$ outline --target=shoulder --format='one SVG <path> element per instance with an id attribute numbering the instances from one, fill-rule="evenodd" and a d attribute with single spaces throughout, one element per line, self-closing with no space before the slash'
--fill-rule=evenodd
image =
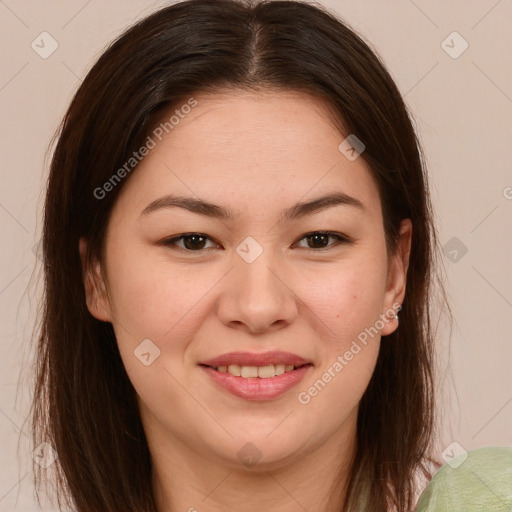
<path id="1" fill-rule="evenodd" d="M 415 512 L 510 512 L 512 508 L 512 447 L 485 447 L 466 452 L 454 458 L 438 470 L 421 495 Z"/>

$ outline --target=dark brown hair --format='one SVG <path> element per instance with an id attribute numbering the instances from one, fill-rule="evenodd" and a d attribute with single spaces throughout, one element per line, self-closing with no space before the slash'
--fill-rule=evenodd
<path id="1" fill-rule="evenodd" d="M 34 445 L 48 441 L 59 454 L 54 466 L 59 506 L 68 505 L 78 512 L 156 512 L 151 481 L 151 460 L 132 385 L 122 363 L 111 323 L 96 320 L 87 309 L 78 241 L 84 235 L 89 241 L 86 263 L 102 259 L 107 223 L 117 196 L 131 176 L 127 176 L 100 200 L 95 194 L 143 143 L 163 114 L 195 94 L 236 89 L 249 91 L 265 88 L 277 91 L 302 91 L 324 99 L 339 122 L 340 135 L 353 134 L 365 144 L 364 158 L 371 168 L 380 192 L 388 253 L 395 251 L 401 219 L 411 218 L 413 227 L 409 270 L 399 328 L 383 340 L 374 374 L 360 404 L 357 427 L 357 445 L 343 511 L 408 512 L 415 502 L 415 474 L 431 475 L 431 449 L 435 430 L 433 370 L 433 337 L 431 303 L 438 249 L 422 151 L 403 98 L 375 51 L 344 22 L 321 6 L 292 1 L 188 0 L 163 8 L 134 25 L 111 44 L 88 73 L 74 97 L 60 127 L 48 179 L 43 225 L 44 299 L 40 325 L 32 418 Z M 43 480 L 40 468 L 35 465 L 36 483 Z"/>

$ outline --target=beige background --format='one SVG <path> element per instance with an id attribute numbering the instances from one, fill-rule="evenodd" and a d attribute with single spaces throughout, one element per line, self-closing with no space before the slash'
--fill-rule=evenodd
<path id="1" fill-rule="evenodd" d="M 444 258 L 455 322 L 449 349 L 446 328 L 440 331 L 440 367 L 446 374 L 439 382 L 446 417 L 438 454 L 473 448 L 489 445 L 512 445 L 512 337 L 512 257 L 511 221 L 512 217 L 512 73 L 510 65 L 512 2 L 508 0 L 431 2 L 417 0 L 369 1 L 326 0 L 322 3 L 335 10 L 370 42 L 385 62 L 413 112 L 428 160 L 434 204 L 439 216 L 440 239 L 443 245 L 453 238 Z M 55 1 L 0 0 L 0 98 L 1 126 L 0 223 L 2 250 L 0 254 L 0 454 L 0 511 L 21 510 L 27 512 L 40 509 L 34 504 L 30 470 L 31 451 L 26 420 L 29 399 L 28 370 L 18 382 L 23 358 L 28 359 L 33 319 L 39 305 L 34 269 L 37 262 L 34 246 L 40 238 L 43 181 L 46 177 L 45 150 L 76 88 L 105 45 L 135 20 L 168 3 L 130 0 L 66 0 Z M 43 60 L 30 45 L 45 30 L 59 43 L 56 52 Z M 461 50 L 464 39 L 470 46 L 457 58 L 448 55 Z M 456 30 L 463 39 L 448 35 Z M 468 249 L 461 258 L 461 243 Z"/>

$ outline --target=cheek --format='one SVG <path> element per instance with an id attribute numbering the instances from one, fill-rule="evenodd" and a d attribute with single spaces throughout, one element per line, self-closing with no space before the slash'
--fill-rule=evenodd
<path id="1" fill-rule="evenodd" d="M 345 261 L 340 265 L 321 268 L 317 267 L 308 272 L 303 273 L 300 296 L 308 307 L 323 324 L 322 335 L 332 348 L 340 349 L 367 327 L 374 325 L 382 311 L 385 288 L 385 269 L 383 264 L 371 258 L 366 259 L 361 257 Z"/>
<path id="2" fill-rule="evenodd" d="M 148 248 L 141 250 L 127 250 L 128 256 L 116 267 L 113 263 L 109 271 L 112 276 L 112 287 L 115 291 L 112 300 L 112 308 L 114 319 L 120 324 L 124 325 L 135 336 L 163 340 L 182 328 L 194 317 L 194 307 L 210 286 L 209 282 L 213 276 L 206 280 L 195 278 L 193 269 L 171 264 L 165 260 L 156 261 L 147 257 Z"/>
<path id="3" fill-rule="evenodd" d="M 181 365 L 184 353 L 193 333 L 198 328 L 197 305 L 201 304 L 200 299 L 212 285 L 205 282 L 200 288 L 190 275 L 178 266 L 172 266 L 168 263 L 155 264 L 134 250 L 127 250 L 127 255 L 117 267 L 112 264 L 110 270 L 112 285 L 112 314 L 115 333 L 122 361 L 130 380 L 143 402 L 149 404 L 153 403 L 156 409 L 163 407 L 166 400 L 170 402 L 176 398 L 169 390 L 173 388 L 175 369 L 172 364 Z M 157 397 L 155 390 L 160 390 Z"/>
<path id="4" fill-rule="evenodd" d="M 319 288 L 308 288 L 304 294 L 315 299 L 307 304 L 322 322 L 318 322 L 322 327 L 316 346 L 316 353 L 319 363 L 314 374 L 299 390 L 298 400 L 305 412 L 304 422 L 313 426 L 316 417 L 325 417 L 327 411 L 331 420 L 325 424 L 325 429 L 334 429 L 345 421 L 350 413 L 357 407 L 368 385 L 375 368 L 380 346 L 380 332 L 375 327 L 382 313 L 383 296 L 385 281 L 382 269 L 376 265 L 366 265 L 360 259 L 358 264 L 344 266 Z"/>

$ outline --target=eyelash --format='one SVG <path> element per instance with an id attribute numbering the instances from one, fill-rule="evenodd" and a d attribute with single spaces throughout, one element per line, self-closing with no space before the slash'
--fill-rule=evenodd
<path id="1" fill-rule="evenodd" d="M 336 232 L 328 231 L 316 231 L 312 232 L 309 232 L 303 235 L 298 241 L 301 241 L 306 238 L 316 235 L 321 235 L 335 238 L 339 241 L 322 248 L 318 248 L 300 247 L 316 252 L 323 251 L 341 244 L 351 244 L 354 242 L 351 238 Z M 175 248 L 182 251 L 190 253 L 196 252 L 199 253 L 203 252 L 209 248 L 204 249 L 192 250 L 182 247 L 177 246 L 176 242 L 180 240 L 195 236 L 198 236 L 209 240 L 213 240 L 208 235 L 201 233 L 197 233 L 186 233 L 161 242 L 161 244 L 170 248 Z"/>

